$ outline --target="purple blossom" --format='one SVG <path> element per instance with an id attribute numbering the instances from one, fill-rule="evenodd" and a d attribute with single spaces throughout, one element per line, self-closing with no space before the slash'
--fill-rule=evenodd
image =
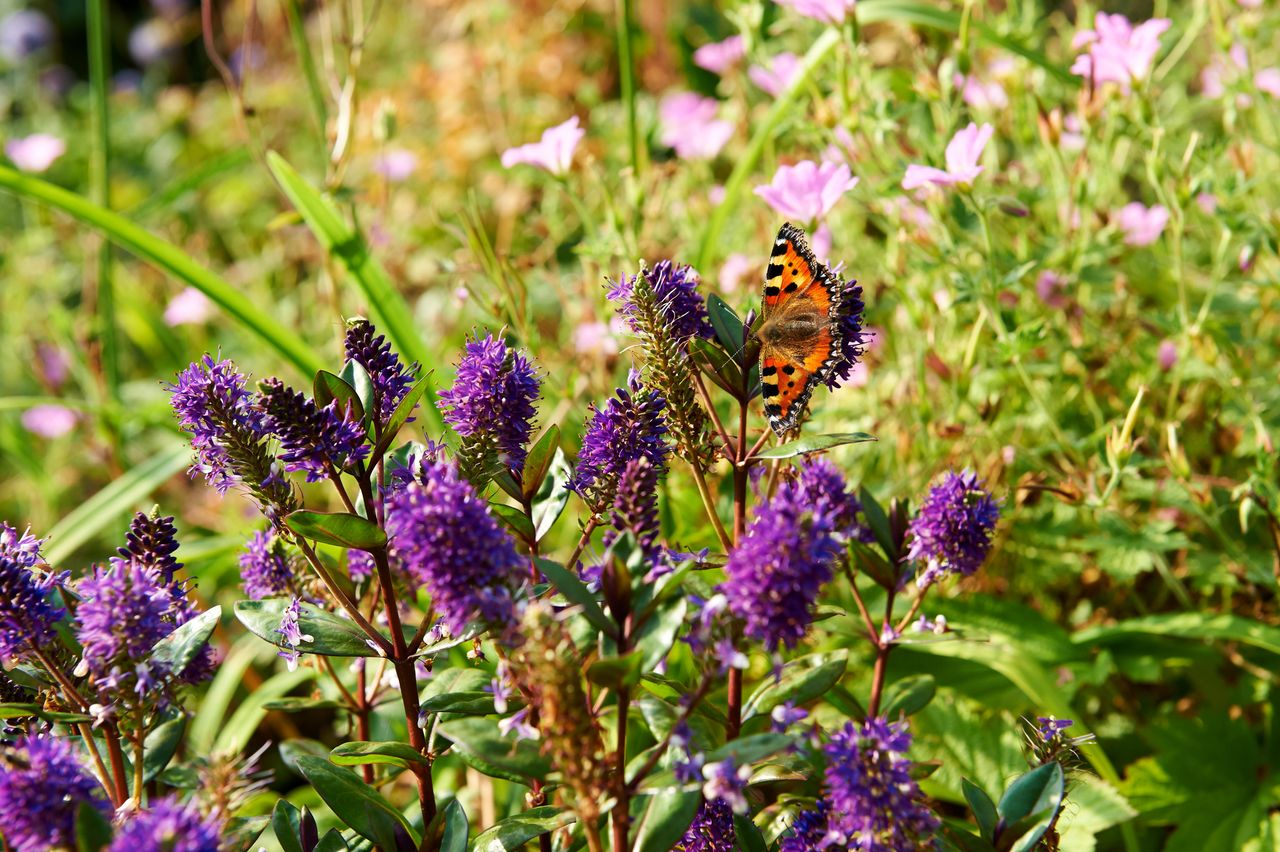
<path id="1" fill-rule="evenodd" d="M 1174 341 L 1166 339 L 1159 344 L 1157 355 L 1157 361 L 1159 366 L 1162 371 L 1167 372 L 1172 369 L 1177 362 L 1178 358 L 1178 351 L 1176 343 Z"/>
<path id="2" fill-rule="evenodd" d="M 841 537 L 865 542 L 872 540 L 871 530 L 858 519 L 863 512 L 863 507 L 857 496 L 850 490 L 842 473 L 829 459 L 821 456 L 812 456 L 800 467 L 799 486 L 816 510 L 827 511 L 831 515 L 834 533 Z"/>
<path id="3" fill-rule="evenodd" d="M 280 643 L 283 647 L 277 655 L 285 660 L 289 671 L 296 670 L 300 655 L 298 649 L 302 643 L 314 641 L 314 636 L 302 633 L 300 628 L 301 600 L 295 596 L 288 607 L 283 611 L 279 626 L 275 632 L 281 635 Z"/>
<path id="4" fill-rule="evenodd" d="M 84 649 L 84 662 L 102 689 L 121 694 L 132 692 L 141 697 L 161 685 L 168 672 L 158 670 L 148 658 L 156 643 L 173 631 L 184 615 L 173 586 L 164 583 L 159 569 L 133 558 L 113 560 L 110 566 L 95 566 L 92 574 L 82 579 L 76 588 L 82 599 L 75 612 L 78 638 Z"/>
<path id="5" fill-rule="evenodd" d="M 767 66 L 753 65 L 748 70 L 749 79 L 768 94 L 776 98 L 791 85 L 801 68 L 801 59 L 792 52 L 782 52 L 771 58 Z"/>
<path id="6" fill-rule="evenodd" d="M 499 731 L 505 736 L 514 731 L 516 739 L 536 740 L 540 739 L 540 731 L 530 723 L 530 707 L 523 707 L 514 714 L 499 720 L 498 725 Z"/>
<path id="7" fill-rule="evenodd" d="M 221 841 L 221 821 L 214 817 L 203 816 L 192 801 L 182 805 L 173 797 L 166 797 L 152 803 L 149 809 L 136 813 L 121 826 L 107 852 L 218 852 Z"/>
<path id="8" fill-rule="evenodd" d="M 262 530 L 253 534 L 238 559 L 243 589 L 250 599 L 257 600 L 284 594 L 291 588 L 294 576 L 294 567 L 284 547 L 284 543 L 271 530 Z"/>
<path id="9" fill-rule="evenodd" d="M 44 541 L 32 535 L 29 528 L 21 534 L 6 522 L 0 522 L 0 555 L 6 556 L 21 565 L 28 568 L 36 566 L 41 561 L 41 548 Z"/>
<path id="10" fill-rule="evenodd" d="M 1172 25 L 1168 19 L 1151 19 L 1135 27 L 1124 15 L 1098 12 L 1095 19 L 1095 29 L 1078 32 L 1072 42 L 1073 50 L 1088 46 L 1087 52 L 1078 56 L 1070 69 L 1072 73 L 1085 78 L 1095 86 L 1116 82 L 1124 93 L 1130 92 L 1133 84 L 1144 80 L 1148 75 L 1160 46 L 1160 36 Z"/>
<path id="11" fill-rule="evenodd" d="M 814 502 L 805 487 L 788 481 L 768 503 L 758 507 L 754 518 L 740 542 L 730 554 L 725 569 L 727 578 L 720 588 L 727 598 L 730 611 L 745 622 L 745 636 L 763 642 L 771 652 L 784 644 L 791 649 L 805 636 L 811 611 L 821 588 L 832 576 L 833 565 L 841 550 L 836 534 L 836 514 L 827 501 Z"/>
<path id="12" fill-rule="evenodd" d="M 1116 217 L 1118 225 L 1125 233 L 1124 242 L 1128 245 L 1138 247 L 1150 245 L 1159 239 L 1169 219 L 1169 210 L 1162 205 L 1146 206 L 1138 202 L 1131 202 L 1120 209 Z"/>
<path id="13" fill-rule="evenodd" d="M 15 852 L 41 852 L 56 848 L 74 848 L 76 844 L 76 814 L 81 804 L 89 804 L 108 816 L 110 807 L 96 795 L 98 786 L 81 766 L 71 745 L 65 740 L 46 735 L 22 737 L 0 763 L 0 834 Z"/>
<path id="14" fill-rule="evenodd" d="M 418 156 L 409 150 L 398 148 L 393 148 L 387 150 L 376 157 L 373 166 L 373 171 L 390 182 L 401 182 L 410 177 L 416 169 L 418 164 Z"/>
<path id="15" fill-rule="evenodd" d="M 757 186 L 753 192 L 763 199 L 778 213 L 788 218 L 806 223 L 815 223 L 825 217 L 844 194 L 858 185 L 859 179 L 852 176 L 848 164 L 841 163 L 802 161 L 793 166 L 780 166 L 769 184 Z"/>
<path id="16" fill-rule="evenodd" d="M 258 406 L 265 416 L 266 429 L 280 440 L 281 447 L 280 458 L 287 471 L 304 471 L 308 482 L 322 481 L 333 473 L 365 458 L 369 451 L 362 426 L 354 420 L 350 409 L 340 410 L 336 398 L 322 408 L 302 393 L 286 386 L 279 379 L 271 378 L 263 382 Z"/>
<path id="17" fill-rule="evenodd" d="M 799 14 L 827 24 L 836 25 L 842 24 L 853 11 L 857 0 L 777 0 L 778 4 L 791 8 Z"/>
<path id="18" fill-rule="evenodd" d="M 737 848 L 733 820 L 733 810 L 725 801 L 717 798 L 704 801 L 700 807 L 693 821 L 681 839 L 673 848 L 673 852 L 733 852 Z"/>
<path id="19" fill-rule="evenodd" d="M 24 137 L 12 138 L 5 143 L 4 150 L 5 154 L 20 171 L 31 173 L 41 173 L 47 171 L 66 151 L 66 142 L 55 136 L 44 133 L 37 133 Z"/>
<path id="20" fill-rule="evenodd" d="M 565 122 L 549 129 L 544 132 L 539 142 L 527 144 L 505 150 L 501 157 L 502 166 L 509 169 L 518 164 L 528 164 L 542 169 L 556 176 L 563 176 L 570 170 L 575 149 L 585 135 L 585 131 L 581 129 L 578 116 L 573 116 Z"/>
<path id="21" fill-rule="evenodd" d="M 159 571 L 164 584 L 173 584 L 175 573 L 184 566 L 173 555 L 179 547 L 173 517 L 149 516 L 139 511 L 135 516 L 126 535 L 126 546 L 118 548 L 119 557 L 125 560 L 132 558 Z"/>
<path id="22" fill-rule="evenodd" d="M 771 724 L 771 730 L 775 733 L 785 733 L 788 728 L 808 718 L 809 712 L 801 708 L 796 708 L 791 700 L 774 707 L 770 714 Z"/>
<path id="23" fill-rule="evenodd" d="M 1038 724 L 1036 731 L 1040 740 L 1045 743 L 1061 736 L 1062 732 L 1074 724 L 1072 719 L 1059 719 L 1051 717 L 1037 717 Z"/>
<path id="24" fill-rule="evenodd" d="M 852 849 L 914 852 L 934 836 L 940 822 L 924 804 L 917 784 L 910 776 L 911 763 L 905 754 L 912 742 L 905 722 L 889 723 L 881 718 L 872 718 L 859 727 L 851 721 L 823 748 L 829 760 L 825 776 L 829 802 L 828 831 L 824 844 L 846 844 Z"/>
<path id="25" fill-rule="evenodd" d="M 472 619 L 497 627 L 508 627 L 514 620 L 512 592 L 521 563 L 510 535 L 495 522 L 487 505 L 451 463 L 437 462 L 424 465 L 423 478 L 390 497 L 387 524 L 392 550 L 414 582 L 430 591 L 433 607 L 454 634 L 460 636 Z"/>
<path id="26" fill-rule="evenodd" d="M 636 291 L 641 275 L 657 302 L 662 319 L 666 325 L 664 332 L 674 339 L 683 341 L 695 336 L 707 339 L 714 338 L 714 330 L 710 324 L 704 301 L 697 289 L 700 282 L 697 272 L 690 265 L 677 265 L 669 260 L 663 260 L 650 267 L 643 267 L 637 276 L 621 278 L 608 293 L 608 298 L 619 305 L 619 312 L 635 333 L 642 335 L 649 331 L 641 326 L 641 312 L 637 305 Z"/>
<path id="27" fill-rule="evenodd" d="M 734 134 L 733 123 L 717 118 L 720 103 L 713 98 L 707 98 L 692 92 L 682 92 L 665 96 L 659 107 L 659 139 L 663 145 L 673 148 L 678 158 L 689 160 L 702 160 L 714 158 Z"/>
<path id="28" fill-rule="evenodd" d="M 746 797 L 746 785 L 752 775 L 750 765 L 737 766 L 732 758 L 727 758 L 723 761 L 703 766 L 704 781 L 703 794 L 708 801 L 722 801 L 733 813 L 744 814 L 748 811 L 748 803 Z"/>
<path id="29" fill-rule="evenodd" d="M 344 342 L 344 347 L 347 360 L 361 365 L 369 375 L 379 419 L 387 421 L 415 382 L 416 364 L 406 369 L 383 335 L 377 334 L 371 323 L 362 319 L 353 321 L 348 326 Z"/>
<path id="30" fill-rule="evenodd" d="M 827 834 L 828 814 L 829 808 L 825 800 L 819 800 L 814 809 L 799 813 L 781 840 L 778 852 L 815 852 L 823 848 L 823 841 Z"/>
<path id="31" fill-rule="evenodd" d="M 51 440 L 64 436 L 74 429 L 79 419 L 78 414 L 72 409 L 58 404 L 39 404 L 28 409 L 21 415 L 21 423 L 27 431 L 46 439 Z"/>
<path id="32" fill-rule="evenodd" d="M 722 75 L 746 56 L 745 40 L 739 34 L 727 38 L 722 41 L 710 43 L 696 49 L 693 54 L 693 60 L 694 64 L 715 74 Z"/>
<path id="33" fill-rule="evenodd" d="M 664 439 L 667 429 L 663 415 L 665 401 L 656 391 L 644 389 L 637 374 L 633 371 L 628 380 L 628 387 L 618 389 L 615 396 L 599 409 L 592 407 L 593 414 L 586 427 L 576 468 L 566 487 L 581 497 L 596 511 L 602 511 L 612 504 L 619 480 L 629 462 L 640 457 L 647 458 L 659 477 L 666 471 L 666 461 L 671 449 Z"/>
<path id="34" fill-rule="evenodd" d="M 48 17 L 39 11 L 25 9 L 13 12 L 0 21 L 0 55 L 6 62 L 15 64 L 42 50 L 51 43 L 54 37 L 54 28 Z"/>
<path id="35" fill-rule="evenodd" d="M 991 545 L 991 537 L 999 516 L 999 506 L 974 473 L 967 471 L 961 473 L 950 473 L 928 493 L 917 516 L 910 523 L 908 533 L 911 539 L 906 558 L 925 563 L 917 581 L 921 589 L 950 573 L 968 576 L 974 573 L 985 560 Z"/>
<path id="36" fill-rule="evenodd" d="M 614 528 L 611 532 L 632 532 L 640 546 L 650 557 L 651 565 L 660 554 L 654 551 L 654 543 L 660 529 L 657 501 L 658 471 L 645 456 L 628 461 L 620 477 L 611 521 Z M 606 547 L 616 536 L 611 534 L 606 541 Z"/>
<path id="37" fill-rule="evenodd" d="M 527 453 L 526 446 L 534 428 L 535 402 L 540 392 L 539 380 L 527 356 L 491 335 L 467 342 L 465 352 L 458 365 L 456 378 L 452 388 L 441 393 L 439 398 L 446 408 L 445 419 L 461 436 L 492 444 L 505 466 L 518 476 L 522 472 Z"/>
<path id="38" fill-rule="evenodd" d="M 978 164 L 985 147 L 992 137 L 994 129 L 990 124 L 977 125 L 972 122 L 957 132 L 949 142 L 945 151 L 946 170 L 918 164 L 909 164 L 901 188 L 908 190 L 936 186 L 956 186 L 967 189 L 985 168 Z"/>
<path id="39" fill-rule="evenodd" d="M 359 550 L 348 550 L 348 573 L 353 582 L 359 583 L 369 579 L 376 571 L 376 564 L 370 552 Z"/>
<path id="40" fill-rule="evenodd" d="M 38 558 L 38 549 L 34 554 L 30 549 L 30 536 L 17 537 L 11 527 L 4 525 L 0 540 L 0 661 L 24 655 L 34 648 L 43 648 L 54 642 L 57 637 L 55 626 L 65 612 L 50 601 L 49 593 L 58 584 L 55 575 L 38 573 L 34 566 Z M 4 544 L 4 538 L 10 539 L 14 544 Z"/>

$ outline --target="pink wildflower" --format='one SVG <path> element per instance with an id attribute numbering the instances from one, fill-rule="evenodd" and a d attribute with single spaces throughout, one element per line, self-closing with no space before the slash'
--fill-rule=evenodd
<path id="1" fill-rule="evenodd" d="M 974 74 L 964 75 L 956 73 L 953 78 L 954 85 L 960 90 L 962 99 L 972 108 L 983 110 L 1000 110 L 1008 106 L 1008 96 L 1000 82 L 993 80 L 985 82 Z"/>
<path id="2" fill-rule="evenodd" d="M 47 439 L 52 439 L 65 435 L 73 429 L 78 418 L 74 411 L 64 406 L 53 404 L 44 404 L 32 407 L 23 413 L 21 419 L 23 427 L 32 433 Z"/>
<path id="3" fill-rule="evenodd" d="M 44 133 L 37 133 L 25 137 L 11 139 L 5 143 L 4 151 L 6 155 L 20 171 L 33 173 L 40 173 L 45 171 L 66 152 L 66 143 L 60 138 Z"/>
<path id="4" fill-rule="evenodd" d="M 1254 78 L 1254 84 L 1257 89 L 1275 98 L 1280 98 L 1280 68 L 1266 68 L 1257 72 Z"/>
<path id="5" fill-rule="evenodd" d="M 660 140 L 663 144 L 674 149 L 678 157 L 687 160 L 711 159 L 715 157 L 733 134 L 734 128 L 732 122 L 716 119 L 719 103 L 716 99 L 703 97 L 693 92 L 683 92 L 670 95 L 664 98 L 659 108 Z"/>
<path id="6" fill-rule="evenodd" d="M 754 274 L 761 274 L 763 270 L 757 262 L 745 254 L 737 253 L 728 256 L 721 267 L 719 274 L 719 280 L 720 290 L 725 293 L 734 293 L 739 289 L 742 281 Z"/>
<path id="7" fill-rule="evenodd" d="M 1176 344 L 1171 340 L 1165 339 L 1159 345 L 1157 356 L 1158 363 L 1161 370 L 1167 372 L 1175 365 L 1178 359 L 1178 352 Z"/>
<path id="8" fill-rule="evenodd" d="M 1072 73 L 1090 80 L 1097 87 L 1109 82 L 1116 83 L 1126 93 L 1131 91 L 1132 84 L 1147 78 L 1160 47 L 1159 36 L 1168 29 L 1171 23 L 1168 19 L 1151 19 L 1135 27 L 1124 15 L 1098 12 L 1095 19 L 1095 30 L 1080 31 L 1071 42 L 1074 50 L 1087 46 L 1089 50 L 1077 57 L 1071 68 Z"/>
<path id="9" fill-rule="evenodd" d="M 795 54 L 788 52 L 777 54 L 770 62 L 768 68 L 754 64 L 748 71 L 748 77 L 760 88 L 773 97 L 779 96 L 790 84 L 800 69 L 800 60 Z"/>
<path id="10" fill-rule="evenodd" d="M 746 51 L 744 39 L 738 34 L 727 38 L 722 41 L 706 44 L 694 51 L 693 60 L 696 65 L 718 75 L 722 75 L 745 57 Z"/>
<path id="11" fill-rule="evenodd" d="M 207 321 L 213 313 L 213 304 L 204 293 L 192 287 L 187 287 L 171 299 L 165 309 L 163 316 L 164 322 L 171 327 L 186 324 L 201 324 Z"/>
<path id="12" fill-rule="evenodd" d="M 843 194 L 857 185 L 859 179 L 852 176 L 849 167 L 844 164 L 824 163 L 820 165 L 812 161 L 803 161 L 793 166 L 780 166 L 770 184 L 757 186 L 754 191 L 782 216 L 804 223 L 815 223 L 828 213 Z"/>
<path id="13" fill-rule="evenodd" d="M 986 145 L 993 135 L 993 126 L 985 123 L 980 127 L 971 122 L 967 127 L 957 132 L 949 142 L 945 152 L 946 171 L 918 164 L 909 164 L 902 183 L 903 190 L 911 190 L 923 187 L 953 185 L 967 188 L 984 169 L 978 162 Z"/>
<path id="14" fill-rule="evenodd" d="M 853 11 L 857 0 L 777 0 L 778 4 L 792 9 L 801 15 L 832 25 L 838 25 L 844 22 Z"/>
<path id="15" fill-rule="evenodd" d="M 413 152 L 399 148 L 392 148 L 382 153 L 376 158 L 373 168 L 376 173 L 391 182 L 399 182 L 408 179 L 416 169 L 418 164 L 418 157 Z"/>
<path id="16" fill-rule="evenodd" d="M 1169 212 L 1162 204 L 1148 207 L 1138 202 L 1131 202 L 1119 210 L 1116 221 L 1125 233 L 1124 243 L 1133 246 L 1146 246 L 1158 241 L 1169 219 Z"/>
<path id="17" fill-rule="evenodd" d="M 1063 293 L 1067 282 L 1063 276 L 1056 272 L 1049 270 L 1043 270 L 1037 278 L 1035 286 L 1037 296 L 1047 306 L 1053 308 L 1061 308 L 1067 304 L 1067 299 Z"/>
<path id="18" fill-rule="evenodd" d="M 521 164 L 533 165 L 557 176 L 562 176 L 568 172 L 577 146 L 585 135 L 577 116 L 573 116 L 565 122 L 544 131 L 539 142 L 527 144 L 507 149 L 501 156 L 501 163 L 506 169 Z"/>

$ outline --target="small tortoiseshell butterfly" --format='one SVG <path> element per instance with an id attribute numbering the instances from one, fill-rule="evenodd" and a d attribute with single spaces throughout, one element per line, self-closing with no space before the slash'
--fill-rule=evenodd
<path id="1" fill-rule="evenodd" d="M 779 231 L 766 273 L 763 297 L 762 322 L 757 332 L 760 345 L 760 373 L 764 406 L 771 428 L 780 436 L 795 427 L 816 385 L 825 380 L 841 356 L 840 311 L 846 283 L 813 256 L 802 230 L 786 222 Z"/>

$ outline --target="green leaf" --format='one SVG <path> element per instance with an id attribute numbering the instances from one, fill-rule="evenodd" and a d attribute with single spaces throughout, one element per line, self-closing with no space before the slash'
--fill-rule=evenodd
<path id="1" fill-rule="evenodd" d="M 742 320 L 730 306 L 717 294 L 712 293 L 707 296 L 708 317 L 718 340 L 728 353 L 740 353 L 744 343 L 744 325 Z M 739 383 L 736 387 L 729 389 L 733 394 L 741 391 L 741 378 L 739 373 Z"/>
<path id="2" fill-rule="evenodd" d="M 406 770 L 414 764 L 430 767 L 432 762 L 407 743 L 397 742 L 351 741 L 339 745 L 330 752 L 329 758 L 335 765 L 346 766 L 369 764 L 378 764 L 393 765 Z"/>
<path id="3" fill-rule="evenodd" d="M 638 827 L 634 847 L 635 852 L 669 852 L 685 834 L 697 813 L 701 799 L 700 791 L 685 791 L 669 786 L 650 797 Z"/>
<path id="4" fill-rule="evenodd" d="M 368 463 L 373 466 L 382 458 L 396 438 L 400 430 L 408 421 L 429 386 L 428 377 L 424 376 L 417 380 L 400 401 L 390 417 L 381 435 L 370 456 Z"/>
<path id="5" fill-rule="evenodd" d="M 930 674 L 921 674 L 904 678 L 891 685 L 885 694 L 883 716 L 889 719 L 896 719 L 900 716 L 911 716 L 923 709 L 935 696 L 937 687 L 935 677 Z"/>
<path id="6" fill-rule="evenodd" d="M 1029 817 L 1053 816 L 1061 805 L 1064 789 L 1064 775 L 1061 767 L 1055 760 L 1028 771 L 1013 781 L 1005 791 L 997 807 L 997 813 L 1002 823 L 1012 824 Z"/>
<path id="7" fill-rule="evenodd" d="M 542 806 L 502 819 L 478 835 L 472 845 L 473 852 L 516 852 L 523 849 L 525 844 L 543 834 L 554 831 L 574 822 L 575 818 L 572 814 L 552 806 Z"/>
<path id="8" fill-rule="evenodd" d="M 417 328 L 412 310 L 402 297 L 383 267 L 370 253 L 361 235 L 348 226 L 330 199 L 320 194 L 274 151 L 267 153 L 268 166 L 286 194 L 320 243 L 347 271 L 360 287 L 371 310 L 375 323 L 408 359 L 423 364 L 431 362 L 431 354 Z M 424 388 L 424 407 L 431 433 L 445 431 L 445 424 L 435 404 L 435 394 L 429 383 Z"/>
<path id="9" fill-rule="evenodd" d="M 767 715 L 777 706 L 789 701 L 796 705 L 801 705 L 826 693 L 839 681 L 846 669 L 848 656 L 847 652 L 840 652 L 831 658 L 809 668 L 798 664 L 802 661 L 794 661 L 784 668 L 782 675 L 776 682 L 768 678 L 745 702 L 742 713 L 744 721 L 758 715 Z"/>
<path id="10" fill-rule="evenodd" d="M 360 403 L 361 415 L 359 419 L 363 420 L 366 412 L 372 417 L 378 416 L 376 393 L 371 377 L 365 367 L 357 361 L 349 360 L 344 364 L 341 374 L 341 380 L 353 390 L 356 400 Z"/>
<path id="11" fill-rule="evenodd" d="M 350 848 L 342 836 L 337 829 L 329 829 L 316 846 L 313 852 L 347 852 Z"/>
<path id="12" fill-rule="evenodd" d="M 573 470 L 562 449 L 557 447 L 552 456 L 548 474 L 543 480 L 532 499 L 532 518 L 538 540 L 546 536 L 560 516 L 567 504 L 570 493 L 566 486 Z"/>
<path id="13" fill-rule="evenodd" d="M 558 563 L 545 559 L 538 558 L 537 563 L 538 567 L 551 583 L 568 601 L 581 607 L 583 614 L 593 625 L 610 636 L 616 636 L 617 631 L 614 622 L 606 616 L 596 599 L 577 576 Z"/>
<path id="14" fill-rule="evenodd" d="M 33 716 L 46 721 L 73 724 L 93 721 L 92 717 L 87 714 L 45 710 L 42 706 L 32 703 L 2 702 L 0 706 L 0 719 L 22 718 Z"/>
<path id="15" fill-rule="evenodd" d="M 782 734 L 764 733 L 739 738 L 707 753 L 705 760 L 707 764 L 717 763 L 731 758 L 737 767 L 752 763 L 777 753 L 789 747 L 795 742 L 793 738 Z"/>
<path id="16" fill-rule="evenodd" d="M 106 528 L 137 508 L 156 489 L 190 464 L 191 452 L 187 445 L 176 444 L 167 446 L 107 485 L 92 496 L 80 503 L 49 530 L 46 539 L 48 543 L 44 550 L 45 560 L 52 565 L 58 565 L 65 561 L 82 545 Z M 5 168 L 0 165 L 0 179 Z"/>
<path id="17" fill-rule="evenodd" d="M 756 458 L 777 459 L 784 459 L 820 451 L 843 445 L 878 441 L 876 437 L 866 433 L 851 433 L 810 435 L 760 452 Z"/>
<path id="18" fill-rule="evenodd" d="M 529 451 L 525 461 L 520 485 L 524 495 L 528 498 L 537 493 L 551 467 L 557 451 L 560 447 L 561 435 L 559 427 L 553 423 L 541 436 Z"/>
<path id="19" fill-rule="evenodd" d="M 1140 617 L 1080 631 L 1072 637 L 1076 645 L 1085 646 L 1112 643 L 1135 636 L 1162 636 L 1204 641 L 1221 642 L 1225 641 L 1240 642 L 1274 654 L 1280 654 L 1280 629 L 1262 622 L 1230 614 L 1212 614 L 1196 612 L 1180 612 Z"/>
<path id="20" fill-rule="evenodd" d="M 984 790 L 964 777 L 962 781 L 962 788 L 965 799 L 974 815 L 980 830 L 982 838 L 990 842 L 994 840 L 994 830 L 998 820 L 998 816 L 995 804 Z"/>
<path id="21" fill-rule="evenodd" d="M 737 842 L 735 848 L 744 852 L 768 852 L 768 847 L 759 828 L 748 815 L 742 815 L 734 813 L 733 818 L 734 831 Z"/>
<path id="22" fill-rule="evenodd" d="M 315 607 L 308 603 L 299 603 L 298 628 L 304 637 L 297 647 L 298 652 L 332 656 L 379 656 L 376 650 L 370 646 L 368 638 L 361 628 L 351 621 Z M 283 649 L 283 637 L 278 631 L 283 613 L 292 603 L 292 598 L 275 598 L 256 601 L 237 601 L 234 606 L 235 615 L 242 624 L 258 637 Z"/>
<path id="23" fill-rule="evenodd" d="M 887 557 L 890 564 L 896 564 L 901 561 L 901 555 L 895 545 L 887 513 L 867 488 L 863 486 L 859 491 L 859 499 L 863 507 L 863 513 L 875 538 Z"/>
<path id="24" fill-rule="evenodd" d="M 112 825 L 99 809 L 89 802 L 82 802 L 76 809 L 75 824 L 76 852 L 98 852 L 110 845 L 113 835 Z"/>
<path id="25" fill-rule="evenodd" d="M 396 849 L 394 825 L 398 823 L 417 845 L 421 838 L 400 812 L 380 794 L 349 769 L 337 766 L 322 758 L 306 756 L 298 759 L 297 766 L 304 776 L 334 813 L 348 826 L 364 837 L 388 849 Z"/>
<path id="26" fill-rule="evenodd" d="M 179 715 L 154 728 L 146 737 L 144 743 L 143 774 L 144 781 L 150 781 L 158 776 L 169 764 L 181 743 L 186 730 L 188 718 L 184 715 Z"/>
<path id="27" fill-rule="evenodd" d="M 234 816 L 229 819 L 223 832 L 224 852 L 248 852 L 270 823 L 270 816 L 263 815 L 247 817 Z"/>
<path id="28" fill-rule="evenodd" d="M 266 702 L 262 705 L 264 710 L 286 712 L 301 712 L 315 710 L 337 709 L 347 706 L 341 702 L 333 699 L 315 698 L 308 696 L 292 696 Z"/>
<path id="29" fill-rule="evenodd" d="M 288 515 L 285 520 L 291 530 L 309 539 L 346 548 L 352 548 L 370 551 L 385 547 L 387 543 L 386 533 L 374 522 L 354 514 L 346 513 L 324 513 L 305 510 L 297 510 Z"/>
<path id="30" fill-rule="evenodd" d="M 650 616 L 644 620 L 633 638 L 635 649 L 642 654 L 639 673 L 651 671 L 666 657 L 675 643 L 677 635 L 683 626 L 689 600 L 683 595 L 668 600 L 658 605 Z"/>
<path id="31" fill-rule="evenodd" d="M 622 657 L 606 657 L 592 661 L 587 670 L 587 678 L 594 683 L 616 690 L 635 686 L 641 679 L 644 657 L 641 651 L 635 650 Z"/>
<path id="32" fill-rule="evenodd" d="M 441 813 L 443 817 L 443 832 L 439 849 L 443 852 L 467 852 L 470 828 L 468 819 L 460 802 L 455 798 L 450 800 Z"/>
<path id="33" fill-rule="evenodd" d="M 491 513 L 515 536 L 523 541 L 530 542 L 536 540 L 536 536 L 532 521 L 522 510 L 502 503 L 490 502 L 488 507 Z"/>
<path id="34" fill-rule="evenodd" d="M 486 691 L 478 691 L 453 692 L 424 699 L 420 705 L 422 710 L 428 712 L 443 712 L 467 715 L 489 715 L 495 713 L 493 694 Z"/>
<path id="35" fill-rule="evenodd" d="M 306 852 L 302 841 L 303 825 L 303 816 L 297 807 L 285 799 L 278 799 L 272 813 L 271 822 L 274 835 L 283 852 Z"/>
<path id="36" fill-rule="evenodd" d="M 321 359 L 298 335 L 275 320 L 271 311 L 252 303 L 234 286 L 199 264 L 179 248 L 153 235 L 127 219 L 76 194 L 34 177 L 0 164 L 0 189 L 55 207 L 97 230 L 117 245 L 168 274 L 198 290 L 308 376 L 324 366 Z M 51 547 L 45 552 L 48 561 L 57 565 L 84 540 L 68 546 L 50 530 Z"/>
<path id="37" fill-rule="evenodd" d="M 741 370 L 737 363 L 727 355 L 723 349 L 704 339 L 695 337 L 691 340 L 690 355 L 695 365 L 718 386 L 737 398 L 742 392 L 743 383 Z"/>
<path id="38" fill-rule="evenodd" d="M 182 673 L 207 644 L 220 619 L 221 606 L 214 607 L 179 626 L 155 645 L 148 657 L 150 661 L 171 672 Z"/>
<path id="39" fill-rule="evenodd" d="M 542 755 L 536 742 L 505 736 L 501 733 L 496 720 L 471 717 L 443 722 L 437 728 L 439 733 L 454 743 L 454 750 L 466 764 L 487 775 L 527 785 L 534 779 L 544 779 L 551 768 L 548 760 Z"/>
<path id="40" fill-rule="evenodd" d="M 355 422 L 363 421 L 365 414 L 365 406 L 354 387 L 344 379 L 328 371 L 322 370 L 316 373 L 313 383 L 313 394 L 316 405 L 323 408 L 336 399 L 338 403 L 338 410 L 342 412 L 350 410 L 353 415 L 350 419 Z"/>

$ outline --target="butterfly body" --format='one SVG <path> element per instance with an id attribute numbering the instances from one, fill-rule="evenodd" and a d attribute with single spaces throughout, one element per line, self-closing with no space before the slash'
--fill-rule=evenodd
<path id="1" fill-rule="evenodd" d="M 840 314 L 844 283 L 812 254 L 801 230 L 789 224 L 783 225 L 775 242 L 765 280 L 762 321 L 756 333 L 760 346 L 761 389 L 766 414 L 775 433 L 781 435 L 795 427 L 816 385 L 826 379 L 841 353 Z"/>

